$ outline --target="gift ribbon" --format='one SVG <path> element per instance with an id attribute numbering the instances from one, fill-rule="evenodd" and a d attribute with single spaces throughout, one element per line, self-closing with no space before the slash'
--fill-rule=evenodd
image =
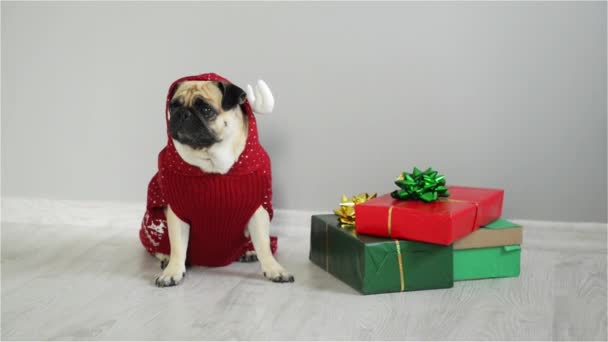
<path id="1" fill-rule="evenodd" d="M 400 290 L 401 292 L 405 291 L 405 280 L 403 264 L 403 259 L 402 254 L 400 248 L 400 244 L 399 240 L 394 240 L 396 248 L 400 279 Z M 326 223 L 326 254 L 325 252 L 326 258 L 326 271 L 329 272 L 329 223 Z"/>
<path id="2" fill-rule="evenodd" d="M 475 206 L 475 214 L 473 222 L 473 224 L 470 231 L 472 232 L 474 231 L 476 226 L 479 209 L 479 202 L 466 200 L 450 199 L 444 199 L 441 201 L 450 202 L 456 202 L 474 204 Z"/>
<path id="3" fill-rule="evenodd" d="M 403 261 L 401 252 L 400 247 L 399 240 L 395 240 L 396 247 L 397 251 L 397 255 L 399 268 L 400 278 L 400 290 L 402 293 L 405 289 L 405 283 L 403 265 Z"/>
<path id="4" fill-rule="evenodd" d="M 399 266 L 399 279 L 401 292 L 405 291 L 405 274 L 403 271 L 403 258 L 401 254 L 401 247 L 399 244 L 399 240 L 395 240 L 395 247 L 397 250 L 397 262 Z M 329 223 L 325 223 L 325 270 L 329 273 Z"/>
<path id="5" fill-rule="evenodd" d="M 475 204 L 475 214 L 472 227 L 471 226 L 470 232 L 474 231 L 476 226 L 479 209 L 479 202 L 466 200 L 450 199 L 441 199 L 440 202 L 445 202 L 464 203 Z M 387 221 L 387 236 L 392 239 L 392 215 L 393 209 L 398 205 L 391 205 L 388 210 Z"/>
<path id="6" fill-rule="evenodd" d="M 399 244 L 399 240 L 395 240 L 395 247 L 397 250 L 397 263 L 399 266 L 399 282 L 401 286 L 400 289 L 401 292 L 405 291 L 405 273 L 403 270 L 403 257 L 401 254 L 401 245 Z M 325 270 L 329 273 L 329 223 L 325 223 Z"/>

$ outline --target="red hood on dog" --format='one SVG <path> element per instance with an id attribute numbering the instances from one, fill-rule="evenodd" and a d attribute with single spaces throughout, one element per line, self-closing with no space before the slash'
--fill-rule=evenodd
<path id="1" fill-rule="evenodd" d="M 169 134 L 167 144 L 158 156 L 158 171 L 149 183 L 148 189 L 147 210 L 140 232 L 140 239 L 150 253 L 170 254 L 164 209 L 168 204 L 179 218 L 190 225 L 190 236 L 186 262 L 193 265 L 212 266 L 223 266 L 231 263 L 243 254 L 252 245 L 244 235 L 246 226 L 256 209 L 263 206 L 273 217 L 271 169 L 270 158 L 259 142 L 256 121 L 249 102 L 245 101 L 240 107 L 248 121 L 248 133 L 244 150 L 234 164 L 226 174 L 207 173 L 200 169 L 185 162 L 176 151 L 173 140 Z M 213 73 L 184 77 L 173 82 L 168 91 L 165 112 L 168 133 L 169 117 L 169 105 L 177 86 L 183 81 L 218 81 L 230 83 L 227 79 Z M 276 239 L 273 239 L 273 253 L 276 248 Z"/>

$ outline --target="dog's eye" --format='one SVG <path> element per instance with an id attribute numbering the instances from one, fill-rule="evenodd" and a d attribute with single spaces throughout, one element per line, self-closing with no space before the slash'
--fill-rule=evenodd
<path id="1" fill-rule="evenodd" d="M 210 105 L 205 102 L 201 100 L 197 100 L 196 102 L 195 100 L 194 106 L 202 115 L 205 119 L 210 119 L 216 116 L 218 114 L 217 113 Z"/>
<path id="2" fill-rule="evenodd" d="M 206 118 L 210 118 L 216 115 L 216 112 L 214 110 L 207 106 L 208 107 L 203 108 L 202 113 Z"/>

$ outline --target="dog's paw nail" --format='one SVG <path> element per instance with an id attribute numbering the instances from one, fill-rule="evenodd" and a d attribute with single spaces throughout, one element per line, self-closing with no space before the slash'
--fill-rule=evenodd
<path id="1" fill-rule="evenodd" d="M 167 266 L 169 262 L 169 261 L 167 258 L 166 260 L 162 260 L 160 264 L 161 269 L 164 270 Z"/>
<path id="2" fill-rule="evenodd" d="M 285 283 L 289 282 L 291 283 L 295 281 L 295 278 L 291 275 L 285 274 L 283 274 L 276 277 L 270 279 L 274 282 L 281 283 Z"/>
<path id="3" fill-rule="evenodd" d="M 295 280 L 294 276 L 289 273 L 281 267 L 279 266 L 277 267 L 270 267 L 270 270 L 266 271 L 263 271 L 263 275 L 268 279 L 274 282 L 280 283 L 293 282 Z"/>
<path id="4" fill-rule="evenodd" d="M 164 287 L 175 286 L 181 283 L 185 276 L 186 271 L 176 270 L 170 270 L 166 267 L 162 274 L 156 278 L 155 282 L 156 286 L 160 287 Z"/>

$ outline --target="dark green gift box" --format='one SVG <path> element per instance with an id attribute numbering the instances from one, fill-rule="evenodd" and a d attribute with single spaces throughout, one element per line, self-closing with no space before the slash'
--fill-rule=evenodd
<path id="1" fill-rule="evenodd" d="M 409 291 L 428 289 L 449 288 L 453 286 L 453 250 L 451 245 L 447 246 L 410 241 L 389 239 L 357 234 L 352 226 L 342 228 L 336 215 L 314 215 L 311 219 L 311 237 L 310 260 L 350 286 L 364 294 Z"/>

